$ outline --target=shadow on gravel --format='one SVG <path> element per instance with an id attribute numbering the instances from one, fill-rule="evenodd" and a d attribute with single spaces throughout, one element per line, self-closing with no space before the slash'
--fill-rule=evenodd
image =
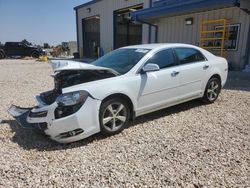
<path id="1" fill-rule="evenodd" d="M 48 151 L 63 150 L 75 148 L 84 146 L 94 141 L 95 140 L 99 140 L 104 138 L 106 137 L 100 134 L 97 134 L 90 137 L 81 141 L 72 143 L 70 144 L 61 144 L 49 139 L 49 137 L 43 134 L 40 134 L 31 130 L 29 130 L 21 128 L 15 120 L 3 120 L 2 123 L 5 123 L 9 125 L 14 135 L 11 140 L 15 143 L 16 143 L 24 149 L 27 150 L 31 150 L 35 149 L 39 151 Z"/>
<path id="2" fill-rule="evenodd" d="M 154 112 L 141 116 L 137 118 L 136 118 L 135 122 L 134 122 L 129 126 L 135 126 L 138 124 L 144 123 L 148 121 L 152 121 L 172 114 L 176 114 L 182 112 L 182 111 L 186 111 L 193 108 L 200 106 L 206 105 L 208 105 L 203 102 L 199 100 L 193 100 L 185 103 L 170 107 Z"/>
<path id="3" fill-rule="evenodd" d="M 2 123 L 5 123 L 9 125 L 14 135 L 12 138 L 12 141 L 20 146 L 24 149 L 26 150 L 30 150 L 35 149 L 39 151 L 46 151 L 65 150 L 84 146 L 89 144 L 95 141 L 101 140 L 106 138 L 108 137 L 99 133 L 83 140 L 69 144 L 60 144 L 51 140 L 46 136 L 41 134 L 35 133 L 35 132 L 31 130 L 27 130 L 23 129 L 19 126 L 15 120 L 3 120 Z M 175 106 L 171 107 L 155 112 L 139 117 L 133 122 L 131 122 L 127 128 L 138 125 L 145 122 L 154 120 L 166 116 L 184 111 L 188 110 L 205 104 L 198 100 L 194 100 L 192 101 Z"/>

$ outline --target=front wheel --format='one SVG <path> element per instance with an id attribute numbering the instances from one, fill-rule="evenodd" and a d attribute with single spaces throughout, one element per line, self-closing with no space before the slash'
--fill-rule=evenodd
<path id="1" fill-rule="evenodd" d="M 210 79 L 207 84 L 204 94 L 203 98 L 202 98 L 204 102 L 208 103 L 212 103 L 215 102 L 219 95 L 221 90 L 221 83 L 219 79 L 215 77 L 214 77 Z"/>
<path id="2" fill-rule="evenodd" d="M 102 133 L 109 135 L 113 135 L 118 133 L 122 131 L 127 125 L 129 121 L 130 111 L 128 104 L 125 100 L 119 98 L 115 98 L 105 101 L 101 106 L 99 116 L 100 126 Z"/>

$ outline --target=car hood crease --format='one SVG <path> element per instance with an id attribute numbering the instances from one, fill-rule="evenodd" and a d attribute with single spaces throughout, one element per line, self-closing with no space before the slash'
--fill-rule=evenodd
<path id="1" fill-rule="evenodd" d="M 104 67 L 97 66 L 90 64 L 82 62 L 75 61 L 69 60 L 51 60 L 50 62 L 53 70 L 54 72 L 58 72 L 68 70 L 105 70 L 110 72 L 116 75 L 119 75 L 119 73 L 113 69 Z"/>

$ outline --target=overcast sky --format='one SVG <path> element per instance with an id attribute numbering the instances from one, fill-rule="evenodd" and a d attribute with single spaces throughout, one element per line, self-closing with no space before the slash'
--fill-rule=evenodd
<path id="1" fill-rule="evenodd" d="M 0 42 L 13 41 L 20 41 L 26 39 L 30 42 L 40 45 L 44 43 L 49 43 L 50 45 L 54 45 L 59 44 L 64 41 L 72 41 L 76 40 L 76 23 L 74 7 L 89 1 L 91 0 L 0 0 Z"/>

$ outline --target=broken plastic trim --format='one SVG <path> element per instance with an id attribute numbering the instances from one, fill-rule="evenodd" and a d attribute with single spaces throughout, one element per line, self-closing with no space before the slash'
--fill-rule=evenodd
<path id="1" fill-rule="evenodd" d="M 45 132 L 43 131 L 47 129 L 47 124 L 46 122 L 36 123 L 31 123 L 27 122 L 27 117 L 28 117 L 30 113 L 33 108 L 24 108 L 13 105 L 8 109 L 8 113 L 15 118 L 15 119 L 20 126 L 25 129 L 29 129 L 36 130 L 43 133 Z"/>
<path id="2" fill-rule="evenodd" d="M 46 117 L 48 112 L 48 111 L 34 112 L 30 111 L 29 116 L 29 117 L 33 118 L 37 118 Z"/>

